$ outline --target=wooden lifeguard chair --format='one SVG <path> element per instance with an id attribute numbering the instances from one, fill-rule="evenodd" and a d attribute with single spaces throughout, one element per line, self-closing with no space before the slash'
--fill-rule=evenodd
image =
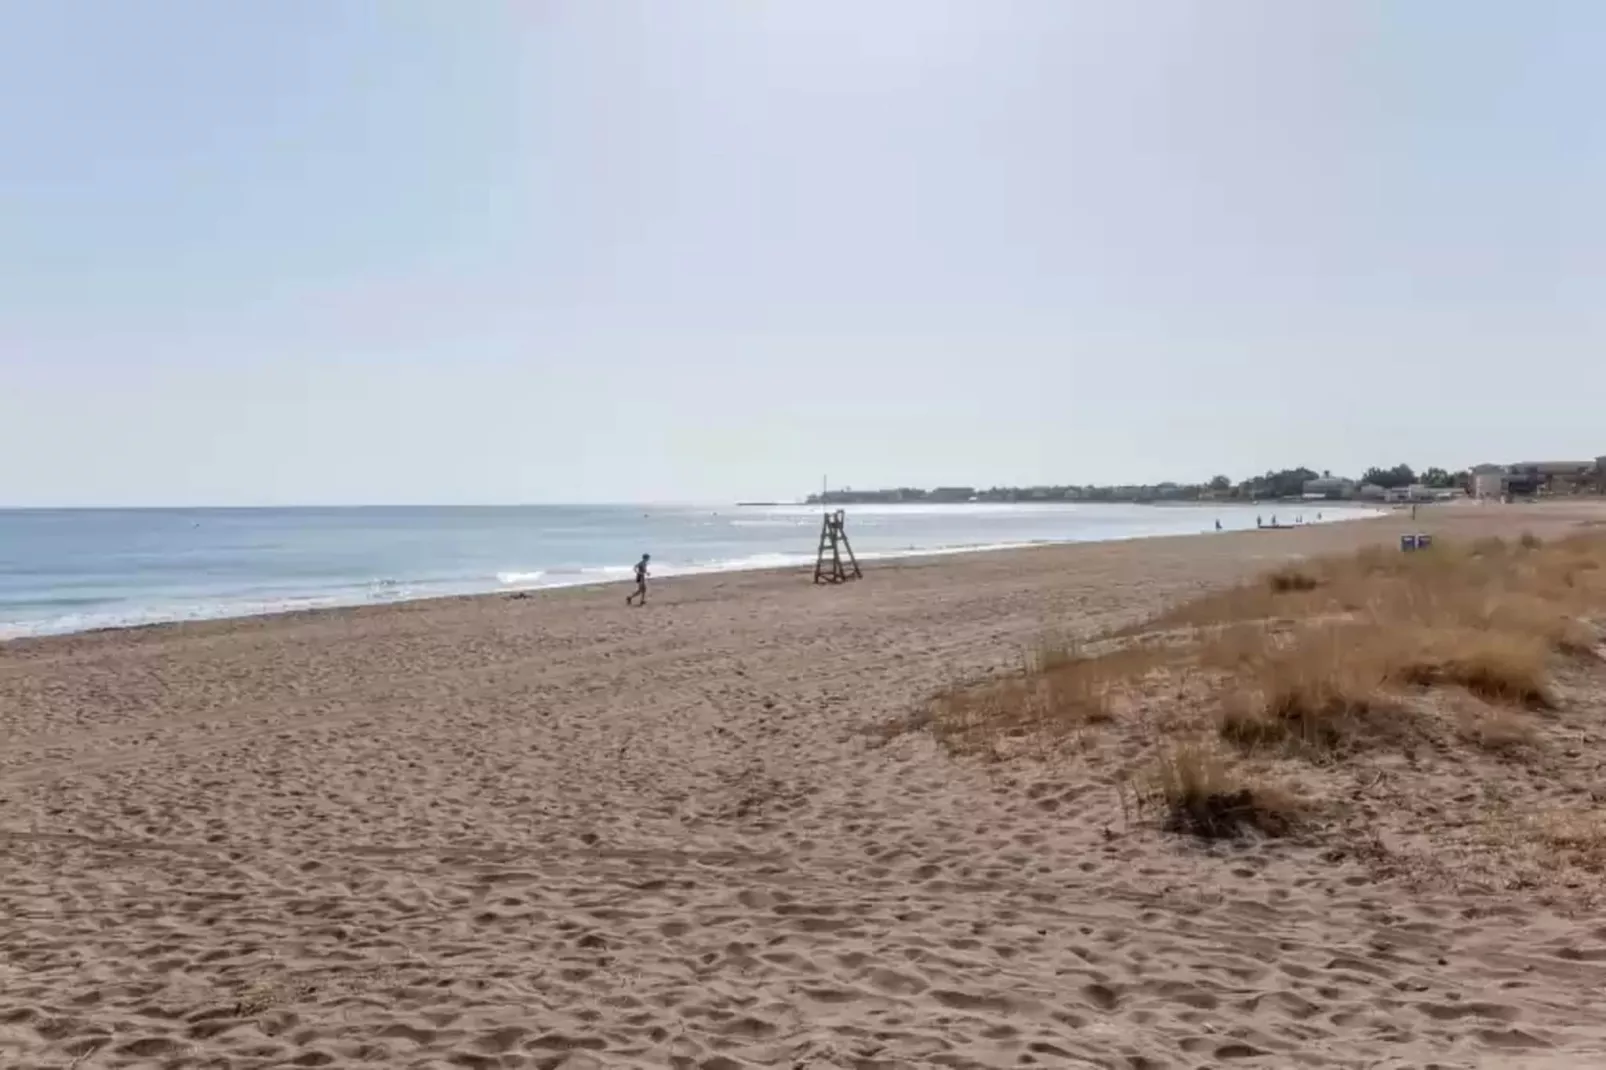
<path id="1" fill-rule="evenodd" d="M 840 510 L 825 513 L 821 532 L 814 578 L 814 583 L 840 583 L 863 577 L 845 532 L 845 513 Z"/>

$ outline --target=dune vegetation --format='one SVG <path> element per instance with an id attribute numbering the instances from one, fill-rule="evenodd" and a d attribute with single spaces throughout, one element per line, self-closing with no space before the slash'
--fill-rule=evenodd
<path id="1" fill-rule="evenodd" d="M 1232 837 L 1251 830 L 1270 837 L 1311 832 L 1344 816 L 1334 797 L 1417 763 L 1425 750 L 1462 762 L 1533 763 L 1606 711 L 1606 675 L 1600 622 L 1606 619 L 1606 534 L 1586 532 L 1549 542 L 1529 536 L 1440 545 L 1410 554 L 1375 546 L 1350 555 L 1290 561 L 1246 583 L 1190 600 L 1115 633 L 1076 640 L 1051 632 L 1025 653 L 1017 670 L 942 692 L 917 719 L 951 752 L 997 760 L 1099 754 L 1101 735 L 1122 736 L 1128 745 L 1105 750 L 1122 764 L 1122 793 L 1168 828 L 1210 838 Z M 1530 842 L 1552 842 L 1576 858 L 1606 858 L 1606 819 L 1573 810 L 1532 815 Z M 1480 774 L 1486 793 L 1500 794 L 1500 776 Z"/>

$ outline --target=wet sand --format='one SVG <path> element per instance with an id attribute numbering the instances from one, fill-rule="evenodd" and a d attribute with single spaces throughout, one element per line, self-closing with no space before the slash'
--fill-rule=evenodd
<path id="1" fill-rule="evenodd" d="M 626 609 L 622 586 L 454 600 L 12 642 L 0 650 L 0 1064 L 14 1066 L 746 1067 L 1606 1066 L 1606 960 L 1606 916 L 1548 907 L 1519 892 L 1432 890 L 1311 844 L 1200 846 L 1128 819 L 1108 778 L 1073 779 L 1051 761 L 1005 767 L 952 758 L 919 732 L 887 740 L 877 730 L 945 683 L 1008 666 L 1045 627 L 1100 631 L 1297 555 L 1394 540 L 1404 529 L 1454 535 L 1560 531 L 1587 507 L 1459 507 L 1354 524 L 959 556 L 872 567 L 858 584 L 816 589 L 796 570 L 657 582 L 646 610 Z"/>

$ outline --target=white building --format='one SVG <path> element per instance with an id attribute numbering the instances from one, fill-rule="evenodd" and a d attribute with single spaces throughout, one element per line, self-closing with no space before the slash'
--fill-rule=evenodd
<path id="1" fill-rule="evenodd" d="M 1504 495 L 1506 486 L 1506 473 L 1503 467 L 1486 463 L 1473 468 L 1471 472 L 1472 482 L 1472 497 L 1480 499 L 1500 498 Z"/>
<path id="2" fill-rule="evenodd" d="M 1303 485 L 1303 497 L 1310 499 L 1343 499 L 1353 497 L 1356 490 L 1354 481 L 1336 477 L 1323 477 L 1307 481 Z"/>

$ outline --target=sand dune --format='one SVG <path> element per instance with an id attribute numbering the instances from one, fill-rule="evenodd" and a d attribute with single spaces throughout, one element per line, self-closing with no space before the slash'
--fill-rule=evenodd
<path id="1" fill-rule="evenodd" d="M 860 584 L 818 590 L 794 572 L 661 582 L 647 610 L 627 610 L 612 589 L 439 602 L 18 642 L 0 648 L 0 1065 L 23 1067 L 375 1065 L 389 1067 L 827 1067 L 1606 1066 L 1606 915 L 1502 887 L 1430 886 L 1361 855 L 1275 842 L 1202 846 L 1124 817 L 1113 770 L 955 760 L 924 735 L 877 732 L 941 685 L 1006 667 L 1045 625 L 1108 628 L 1294 555 L 1395 537 L 1394 520 L 1296 530 L 1049 549 L 875 567 Z M 1557 529 L 1578 519 L 1564 508 L 1443 510 L 1415 525 L 1442 534 Z"/>

